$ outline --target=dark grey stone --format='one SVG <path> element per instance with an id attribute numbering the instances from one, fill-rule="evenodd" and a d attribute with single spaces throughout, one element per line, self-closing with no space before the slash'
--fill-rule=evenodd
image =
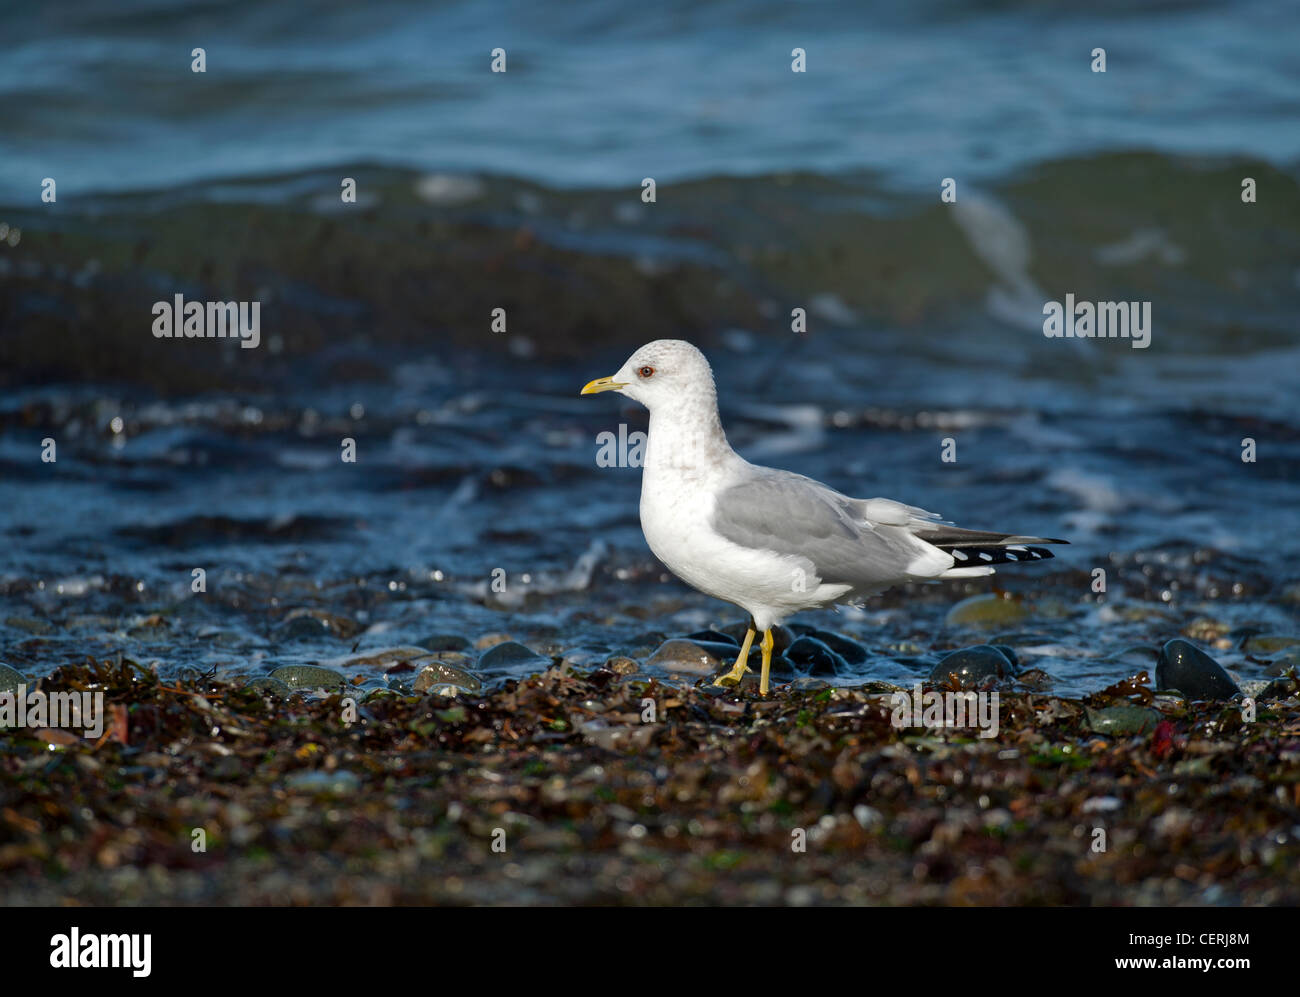
<path id="1" fill-rule="evenodd" d="M 1176 638 L 1166 643 L 1162 649 L 1156 667 L 1156 691 L 1178 691 L 1191 700 L 1228 700 L 1243 693 L 1223 668 L 1210 656 L 1185 639 Z"/>

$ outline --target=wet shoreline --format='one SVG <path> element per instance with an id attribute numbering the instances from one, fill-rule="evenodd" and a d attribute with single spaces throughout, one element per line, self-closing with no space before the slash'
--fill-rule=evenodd
<path id="1" fill-rule="evenodd" d="M 9 686 L 104 691 L 113 734 L 99 746 L 59 731 L 0 734 L 0 792 L 14 802 L 0 828 L 6 902 L 283 903 L 1297 903 L 1293 787 L 1300 583 L 1292 558 L 1300 448 L 1285 323 L 1290 276 L 1257 246 L 1294 237 L 1273 214 L 1202 260 L 1190 234 L 1204 217 L 1142 236 L 1129 219 L 1104 231 L 1035 209 L 1030 180 L 1004 185 L 1001 208 L 961 223 L 936 212 L 843 211 L 854 184 L 811 180 L 773 201 L 747 201 L 769 182 L 722 183 L 738 200 L 731 222 L 687 223 L 719 198 L 718 186 L 663 192 L 686 200 L 664 215 L 629 213 L 621 191 L 576 214 L 581 195 L 486 182 L 466 204 L 421 202 L 419 174 L 394 172 L 356 218 L 312 201 L 320 175 L 300 178 L 301 204 L 134 203 L 59 227 L 31 220 L 0 272 L 7 394 L 0 404 L 0 502 L 7 508 L 0 565 L 0 657 Z M 714 362 L 729 439 L 748 458 L 806 473 L 850 494 L 900 498 L 970 525 L 1069 538 L 1055 559 L 971 582 L 896 588 L 859 607 L 795 617 L 769 702 L 709 684 L 735 652 L 736 612 L 672 580 L 645 547 L 637 515 L 639 471 L 621 444 L 612 465 L 601 448 L 646 427 L 642 410 L 576 397 L 643 338 L 696 337 Z M 989 255 L 1010 218 L 1037 247 L 1031 279 L 1052 288 L 1087 271 L 1157 300 L 1151 349 L 1093 342 L 1086 353 L 1027 328 L 1005 293 L 1025 279 Z M 187 300 L 266 298 L 262 343 L 157 341 L 148 333 L 149 303 L 182 289 Z M 998 734 L 891 727 L 890 697 L 922 691 L 999 696 Z M 1218 273 L 1245 245 L 1253 283 L 1225 289 Z M 1160 676 L 1187 666 L 1199 694 L 1167 693 Z M 782 326 L 792 307 L 807 307 L 809 332 L 794 336 Z M 521 849 L 507 861 L 489 848 L 498 827 Z M 507 286 L 510 332 L 487 331 Z M 1165 171 L 1169 163 L 1120 157 L 1110 168 Z M 187 850 L 199 823 L 214 842 L 206 858 Z M 339 726 L 341 699 L 353 699 L 364 723 Z M 1111 854 L 1090 852 L 1097 827 L 1116 835 Z M 820 196 L 835 223 L 794 210 Z M 221 238 L 223 224 L 258 235 L 253 245 Z M 206 786 L 194 804 L 171 790 Z M 661 716 L 639 720 L 647 694 Z M 941 273 L 925 261 L 951 249 Z"/>

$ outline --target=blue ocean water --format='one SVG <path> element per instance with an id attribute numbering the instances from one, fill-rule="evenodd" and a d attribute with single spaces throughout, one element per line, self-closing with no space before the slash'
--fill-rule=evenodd
<path id="1" fill-rule="evenodd" d="M 669 0 L 651 5 L 615 0 L 578 4 L 464 0 L 396 0 L 245 3 L 234 0 L 72 0 L 55 4 L 0 4 L 0 203 L 24 203 L 47 175 L 69 192 L 139 189 L 362 162 L 504 174 L 561 186 L 635 186 L 647 175 L 661 180 L 801 171 L 874 170 L 894 185 L 929 188 L 942 176 L 997 177 L 1034 162 L 1133 148 L 1180 154 L 1236 155 L 1288 166 L 1300 159 L 1300 5 L 1274 0 L 1074 4 L 1059 2 L 782 3 L 771 0 Z M 491 51 L 506 49 L 507 73 L 489 72 Z M 189 71 L 194 47 L 206 50 L 207 72 Z M 806 73 L 791 72 L 793 49 L 806 51 Z M 1106 73 L 1089 68 L 1096 47 L 1106 50 Z"/>

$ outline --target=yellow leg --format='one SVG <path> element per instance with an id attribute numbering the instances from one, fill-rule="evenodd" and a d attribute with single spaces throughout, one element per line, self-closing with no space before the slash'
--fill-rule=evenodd
<path id="1" fill-rule="evenodd" d="M 754 628 L 748 628 L 737 660 L 731 671 L 717 678 L 714 684 L 721 687 L 739 684 L 745 673 L 749 671 L 746 664 L 755 634 Z"/>
<path id="2" fill-rule="evenodd" d="M 771 658 L 774 642 L 771 629 L 765 630 L 760 647 L 762 655 L 762 662 L 760 684 L 760 695 L 767 696 L 769 689 L 769 678 Z"/>

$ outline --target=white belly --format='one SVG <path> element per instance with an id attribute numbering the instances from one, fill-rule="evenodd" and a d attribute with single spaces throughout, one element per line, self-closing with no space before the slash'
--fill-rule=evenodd
<path id="1" fill-rule="evenodd" d="M 775 552 L 743 548 L 714 532 L 709 524 L 713 513 L 716 481 L 705 481 L 701 475 L 688 471 L 648 467 L 644 470 L 640 514 L 644 535 L 653 553 L 678 577 L 704 593 L 745 608 L 764 628 L 801 609 L 830 604 L 847 592 L 846 585 L 822 585 L 806 559 L 779 555 Z"/>

